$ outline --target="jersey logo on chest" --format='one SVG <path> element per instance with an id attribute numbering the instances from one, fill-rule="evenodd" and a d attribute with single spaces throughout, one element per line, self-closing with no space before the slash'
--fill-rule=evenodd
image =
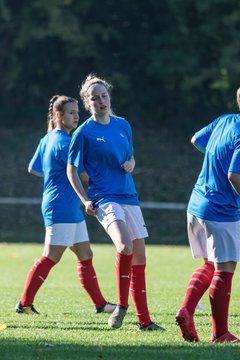
<path id="1" fill-rule="evenodd" d="M 106 139 L 105 141 L 104 136 L 100 137 L 97 137 L 97 141 L 107 142 L 106 141 Z"/>

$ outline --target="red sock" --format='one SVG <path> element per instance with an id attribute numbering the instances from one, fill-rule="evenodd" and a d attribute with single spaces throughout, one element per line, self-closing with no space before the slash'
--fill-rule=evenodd
<path id="1" fill-rule="evenodd" d="M 104 307 L 107 301 L 104 298 L 100 290 L 96 274 L 92 263 L 92 259 L 88 259 L 83 261 L 77 260 L 77 272 L 79 281 L 82 286 L 87 293 L 91 300 L 95 308 L 100 308 Z"/>
<path id="2" fill-rule="evenodd" d="M 129 290 L 131 275 L 131 269 L 132 255 L 127 255 L 116 252 L 116 272 L 118 291 L 118 305 L 124 307 L 124 308 L 128 308 L 128 302 Z"/>
<path id="3" fill-rule="evenodd" d="M 148 309 L 146 291 L 145 274 L 145 270 L 146 264 L 142 265 L 132 265 L 131 276 L 130 291 L 134 304 L 136 310 L 136 314 L 138 318 L 138 322 L 142 325 L 148 325 L 152 322 L 151 321 Z"/>
<path id="4" fill-rule="evenodd" d="M 22 306 L 29 306 L 33 304 L 33 301 L 36 294 L 39 289 L 47 277 L 51 269 L 56 263 L 47 257 L 43 256 L 41 256 L 41 258 L 37 260 L 29 272 L 26 281 L 23 294 L 22 293 L 21 299 L 20 301 Z"/>
<path id="5" fill-rule="evenodd" d="M 222 271 L 215 271 L 211 284 L 210 289 L 210 300 L 212 311 L 212 332 L 214 336 L 219 337 L 228 331 L 228 312 L 230 299 L 231 285 L 232 281 L 233 273 Z"/>
<path id="6" fill-rule="evenodd" d="M 192 275 L 190 280 L 188 284 L 187 290 L 183 301 L 182 307 L 186 307 L 187 308 L 189 312 L 193 314 L 198 303 L 201 298 L 206 291 L 209 287 L 211 283 L 214 271 L 214 267 L 212 264 L 206 263 L 196 269 Z"/>

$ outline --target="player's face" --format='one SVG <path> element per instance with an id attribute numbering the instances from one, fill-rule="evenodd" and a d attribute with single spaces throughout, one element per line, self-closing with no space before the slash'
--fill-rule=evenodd
<path id="1" fill-rule="evenodd" d="M 101 117 L 109 114 L 110 110 L 110 97 L 108 92 L 105 86 L 101 84 L 97 84 L 90 86 L 90 87 L 88 91 L 88 101 L 89 109 L 92 115 L 99 116 Z"/>
<path id="2" fill-rule="evenodd" d="M 74 102 L 70 102 L 64 105 L 64 109 L 60 120 L 61 126 L 62 129 L 69 133 L 78 126 L 79 118 L 79 111 L 78 104 Z"/>

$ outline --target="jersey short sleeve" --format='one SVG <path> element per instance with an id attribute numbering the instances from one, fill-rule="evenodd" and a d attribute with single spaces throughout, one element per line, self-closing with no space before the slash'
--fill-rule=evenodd
<path id="1" fill-rule="evenodd" d="M 233 147 L 234 145 L 234 150 L 231 161 L 229 167 L 228 171 L 230 172 L 234 172 L 235 173 L 240 174 L 240 128 L 237 128 L 236 131 L 233 142 L 234 142 Z"/>
<path id="2" fill-rule="evenodd" d="M 42 160 L 41 157 L 41 140 L 29 164 L 29 167 L 36 172 L 39 173 L 43 174 Z"/>
<path id="3" fill-rule="evenodd" d="M 219 117 L 208 125 L 200 130 L 196 133 L 195 134 L 196 141 L 201 147 L 205 149 L 207 145 L 211 135 L 215 127 L 220 119 L 220 117 Z"/>
<path id="4" fill-rule="evenodd" d="M 83 171 L 84 170 L 83 163 L 83 154 L 84 138 L 81 131 L 76 131 L 73 135 L 73 137 L 72 137 L 69 149 L 68 158 L 68 163 L 78 168 L 78 171 L 79 173 Z"/>

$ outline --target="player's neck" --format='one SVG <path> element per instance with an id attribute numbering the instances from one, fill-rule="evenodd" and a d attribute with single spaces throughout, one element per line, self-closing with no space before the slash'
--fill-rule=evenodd
<path id="1" fill-rule="evenodd" d="M 93 117 L 94 121 L 95 121 L 104 125 L 109 124 L 110 120 L 110 118 L 109 114 L 99 115 L 94 114 Z"/>

